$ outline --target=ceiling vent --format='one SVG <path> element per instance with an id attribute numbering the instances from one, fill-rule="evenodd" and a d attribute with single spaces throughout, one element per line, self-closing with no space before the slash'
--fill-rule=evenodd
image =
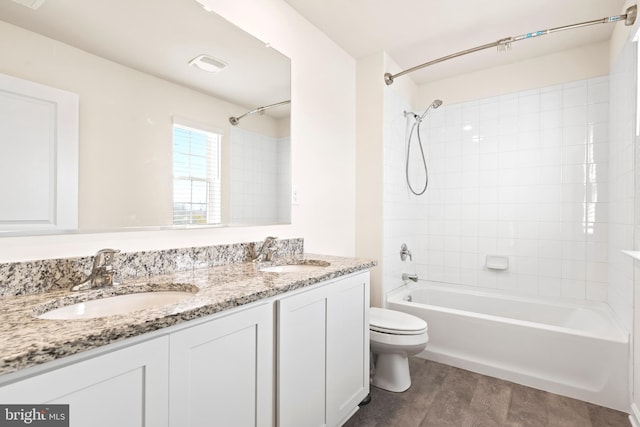
<path id="1" fill-rule="evenodd" d="M 35 10 L 39 8 L 46 0 L 12 0 L 15 2 L 22 5 Z"/>
<path id="2" fill-rule="evenodd" d="M 216 73 L 221 71 L 227 67 L 227 65 L 225 62 L 206 54 L 203 54 L 196 57 L 189 61 L 189 64 L 198 68 L 204 71 L 212 73 Z"/>

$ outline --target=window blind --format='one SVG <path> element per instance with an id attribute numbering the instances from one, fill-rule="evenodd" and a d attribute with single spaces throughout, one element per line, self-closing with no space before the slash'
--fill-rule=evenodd
<path id="1" fill-rule="evenodd" d="M 173 137 L 173 224 L 219 224 L 221 220 L 221 182 L 220 163 L 221 135 L 215 133 L 174 123 Z"/>

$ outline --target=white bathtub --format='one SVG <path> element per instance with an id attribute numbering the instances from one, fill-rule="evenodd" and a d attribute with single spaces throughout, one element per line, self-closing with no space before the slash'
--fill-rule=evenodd
<path id="1" fill-rule="evenodd" d="M 618 325 L 606 304 L 588 302 L 579 304 L 535 297 L 508 296 L 467 287 L 421 281 L 417 284 L 405 285 L 387 296 L 387 307 L 421 317 L 428 322 L 429 340 L 426 350 L 418 356 L 432 360 L 623 411 L 629 412 L 628 369 L 629 338 L 627 333 Z"/>

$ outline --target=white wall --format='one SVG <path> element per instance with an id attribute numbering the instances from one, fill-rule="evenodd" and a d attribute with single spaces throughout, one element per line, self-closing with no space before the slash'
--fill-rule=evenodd
<path id="1" fill-rule="evenodd" d="M 633 26 L 622 25 L 618 24 L 614 25 L 611 37 L 609 41 L 609 64 L 611 68 L 614 65 L 626 43 L 629 41 L 630 36 L 636 32 L 639 24 L 638 19 Z M 626 9 L 631 6 L 637 4 L 637 0 L 625 0 L 623 7 L 620 9 L 619 13 L 621 14 L 625 13 Z"/>
<path id="2" fill-rule="evenodd" d="M 275 48 L 292 59 L 292 186 L 298 190 L 299 205 L 293 207 L 292 218 L 295 232 L 305 239 L 305 248 L 314 252 L 353 255 L 355 250 L 355 147 L 356 63 L 354 59 L 282 0 L 274 0 L 221 2 L 210 0 L 211 9 Z"/>
<path id="3" fill-rule="evenodd" d="M 161 231 L 5 238 L 0 239 L 0 262 L 88 255 L 100 248 L 113 246 L 124 251 L 192 246 L 258 240 L 268 235 L 305 238 L 305 250 L 313 252 L 348 256 L 354 254 L 355 214 L 355 60 L 304 19 L 282 0 L 264 0 L 259 2 L 245 0 L 226 3 L 212 2 L 211 8 L 292 59 L 292 184 L 299 189 L 300 204 L 292 208 L 292 225 L 174 231 Z"/>
<path id="4" fill-rule="evenodd" d="M 380 53 L 371 56 L 359 59 L 357 63 L 357 108 L 356 121 L 357 125 L 356 156 L 357 187 L 356 196 L 356 255 L 382 260 L 383 252 L 383 177 L 381 172 L 383 168 L 383 86 L 382 76 L 384 72 L 384 54 Z M 383 302 L 382 291 L 382 263 L 371 270 L 371 305 L 376 306 L 381 306 Z"/>
<path id="5" fill-rule="evenodd" d="M 608 62 L 609 52 L 609 46 L 608 42 L 587 45 L 553 54 L 533 58 L 523 61 L 456 76 L 446 79 L 420 85 L 416 94 L 414 105 L 422 109 L 431 103 L 433 99 L 442 99 L 445 104 L 453 104 L 471 100 L 500 95 L 600 76 L 607 75 L 609 70 Z M 513 45 L 516 50 L 519 45 Z"/>
<path id="6" fill-rule="evenodd" d="M 356 255 L 378 259 L 381 263 L 371 271 L 371 303 L 375 306 L 384 306 L 384 293 L 402 284 L 400 277 L 402 272 L 412 272 L 410 263 L 401 265 L 399 255 L 401 242 L 406 241 L 410 246 L 413 227 L 405 209 L 407 198 L 405 187 L 398 182 L 403 176 L 399 158 L 404 151 L 404 131 L 406 122 L 402 112 L 410 109 L 410 99 L 416 88 L 410 78 L 386 87 L 383 78 L 384 71 L 398 72 L 401 68 L 385 53 L 381 52 L 358 60 L 357 67 L 357 157 L 356 161 L 357 177 L 357 192 Z"/>

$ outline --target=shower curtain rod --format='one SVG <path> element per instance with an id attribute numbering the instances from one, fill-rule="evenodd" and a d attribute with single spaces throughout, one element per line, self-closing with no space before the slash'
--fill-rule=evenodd
<path id="1" fill-rule="evenodd" d="M 285 100 L 287 101 L 283 101 L 265 106 L 260 107 L 250 111 L 240 116 L 236 117 L 231 117 L 230 116 L 229 121 L 232 125 L 236 126 L 243 117 L 257 113 L 261 113 L 268 109 L 283 105 L 288 104 L 292 101 L 290 100 Z"/>
<path id="2" fill-rule="evenodd" d="M 486 44 L 438 58 L 395 74 L 385 73 L 384 80 L 387 85 L 391 85 L 396 78 L 412 72 L 447 60 L 489 48 L 497 47 L 499 51 L 505 51 L 511 47 L 511 43 L 540 36 L 549 34 L 560 31 L 578 28 L 586 26 L 624 21 L 626 26 L 630 26 L 634 24 L 637 16 L 637 4 L 627 8 L 626 13 L 622 15 L 617 15 L 595 20 L 538 31 L 517 36 L 504 38 L 491 43 Z"/>

